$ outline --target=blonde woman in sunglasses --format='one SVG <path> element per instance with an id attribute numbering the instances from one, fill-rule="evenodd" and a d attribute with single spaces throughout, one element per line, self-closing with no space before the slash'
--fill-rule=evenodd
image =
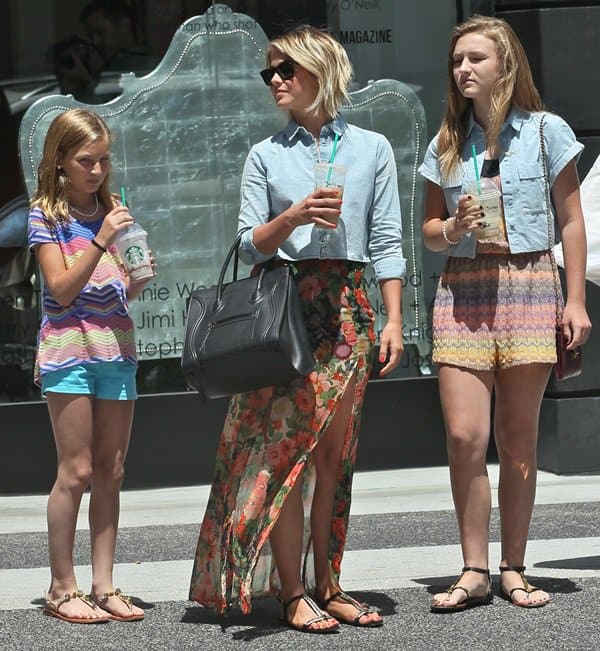
<path id="1" fill-rule="evenodd" d="M 243 171 L 239 228 L 251 227 L 243 235 L 240 253 L 249 264 L 290 264 L 294 271 L 317 369 L 304 380 L 233 397 L 222 434 L 210 500 L 201 526 L 189 597 L 223 614 L 232 604 L 248 614 L 253 596 L 275 595 L 282 601 L 284 621 L 293 629 L 311 633 L 335 633 L 342 623 L 364 627 L 380 627 L 384 621 L 377 611 L 346 594 L 340 586 L 341 563 L 346 539 L 361 409 L 372 362 L 375 339 L 373 313 L 367 295 L 363 269 L 370 261 L 378 278 L 388 316 L 380 347 L 381 376 L 397 366 L 402 352 L 401 282 L 406 268 L 401 246 L 401 224 L 396 168 L 390 143 L 381 135 L 352 126 L 339 114 L 353 72 L 345 51 L 330 35 L 306 25 L 272 41 L 267 50 L 267 68 L 260 73 L 278 107 L 288 113 L 289 122 L 282 131 L 252 147 Z M 333 162 L 347 169 L 343 195 L 340 188 L 314 188 L 317 162 Z"/>

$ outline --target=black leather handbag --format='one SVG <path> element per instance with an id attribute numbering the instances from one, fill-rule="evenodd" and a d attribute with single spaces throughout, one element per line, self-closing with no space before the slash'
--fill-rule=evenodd
<path id="1" fill-rule="evenodd" d="M 291 269 L 286 265 L 263 265 L 257 275 L 237 280 L 238 251 L 242 233 L 240 231 L 226 256 L 216 286 L 194 290 L 189 299 L 181 366 L 188 385 L 208 398 L 217 398 L 250 391 L 269 386 L 284 385 L 297 378 L 308 375 L 316 366 L 306 330 L 299 297 Z M 233 256 L 234 260 L 233 282 L 224 283 L 224 276 Z"/>

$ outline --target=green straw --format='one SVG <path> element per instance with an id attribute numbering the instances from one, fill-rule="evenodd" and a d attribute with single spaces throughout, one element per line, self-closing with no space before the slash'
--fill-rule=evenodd
<path id="1" fill-rule="evenodd" d="M 480 178 L 477 161 L 476 154 L 476 149 L 474 144 L 471 145 L 473 162 L 475 173 L 478 195 L 481 196 L 481 191 Z"/>
<path id="2" fill-rule="evenodd" d="M 339 138 L 339 134 L 335 133 L 332 151 L 329 161 L 328 161 L 331 166 L 334 161 L 336 153 L 337 146 Z M 326 180 L 326 185 L 329 185 L 332 173 L 333 168 L 329 167 Z"/>
<path id="3" fill-rule="evenodd" d="M 125 190 L 124 186 L 121 186 L 120 190 L 121 194 L 121 198 L 123 206 L 127 206 L 125 195 Z"/>

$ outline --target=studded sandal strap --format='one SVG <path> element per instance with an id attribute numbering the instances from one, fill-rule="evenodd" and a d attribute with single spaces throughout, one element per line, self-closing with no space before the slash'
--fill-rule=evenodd
<path id="1" fill-rule="evenodd" d="M 107 601 L 111 596 L 115 596 L 128 606 L 130 610 L 133 610 L 132 601 L 131 596 L 124 594 L 118 587 L 112 591 L 107 592 L 99 599 L 99 603 L 103 603 Z"/>
<path id="2" fill-rule="evenodd" d="M 302 625 L 302 627 L 307 630 L 314 624 L 324 621 L 332 619 L 330 615 L 324 614 L 317 604 L 310 596 L 305 593 L 301 593 L 282 603 L 284 612 L 284 617 L 287 621 L 287 608 L 296 601 L 302 600 L 309 606 L 316 616 L 306 621 Z"/>
<path id="3" fill-rule="evenodd" d="M 96 604 L 86 595 L 80 590 L 71 593 L 67 593 L 61 598 L 57 600 L 52 600 L 46 599 L 46 607 L 54 612 L 58 612 L 60 607 L 65 603 L 75 599 L 79 599 L 91 608 L 96 610 Z"/>
<path id="4" fill-rule="evenodd" d="M 353 620 L 357 624 L 361 617 L 365 615 L 372 614 L 378 612 L 366 604 L 358 601 L 350 595 L 341 590 L 340 590 L 321 603 L 321 607 L 325 609 L 337 598 L 341 599 L 355 607 L 358 613 Z"/>
<path id="5" fill-rule="evenodd" d="M 303 593 L 293 597 L 289 600 L 283 603 L 284 614 L 290 605 L 296 601 L 303 600 L 311 609 L 317 616 L 323 619 L 329 617 L 328 615 L 324 615 L 322 611 L 314 600 L 310 596 L 305 593 Z"/>

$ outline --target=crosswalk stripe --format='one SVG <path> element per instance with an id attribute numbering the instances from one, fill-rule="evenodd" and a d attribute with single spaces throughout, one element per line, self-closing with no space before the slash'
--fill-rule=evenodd
<path id="1" fill-rule="evenodd" d="M 351 514 L 356 515 L 387 513 L 425 512 L 439 510 L 453 510 L 447 467 L 436 467 L 363 472 L 356 473 L 353 484 Z M 132 527 L 179 524 L 199 524 L 206 506 L 210 487 L 205 485 L 122 492 L 120 527 Z M 558 476 L 542 471 L 538 473 L 536 504 L 552 504 L 600 501 L 600 475 Z M 47 496 L 43 495 L 28 496 L 0 496 L 0 534 L 46 531 L 46 510 Z M 89 495 L 85 494 L 83 498 L 76 529 L 88 529 L 87 515 Z M 488 470 L 493 491 L 493 506 L 497 506 L 498 464 L 489 464 Z"/>
<path id="2" fill-rule="evenodd" d="M 346 551 L 341 582 L 347 590 L 377 590 L 424 587 L 430 583 L 443 584 L 447 578 L 455 577 L 462 564 L 459 544 L 435 546 Z M 122 587 L 124 591 L 148 602 L 186 601 L 193 560 L 125 563 L 115 565 L 115 585 Z M 600 537 L 535 540 L 528 542 L 526 562 L 529 566 L 528 575 L 532 577 L 540 576 L 551 578 L 598 577 L 598 570 L 573 568 L 573 560 L 600 556 Z M 49 567 L 0 570 L 0 610 L 21 610 L 39 607 L 39 601 L 49 581 Z M 77 566 L 76 571 L 80 587 L 89 589 L 91 581 L 91 566 Z M 500 558 L 500 543 L 490 543 L 491 568 L 493 574 Z M 545 567 L 552 560 L 556 566 L 564 561 L 564 567 Z M 535 562 L 545 564 L 536 569 Z"/>

